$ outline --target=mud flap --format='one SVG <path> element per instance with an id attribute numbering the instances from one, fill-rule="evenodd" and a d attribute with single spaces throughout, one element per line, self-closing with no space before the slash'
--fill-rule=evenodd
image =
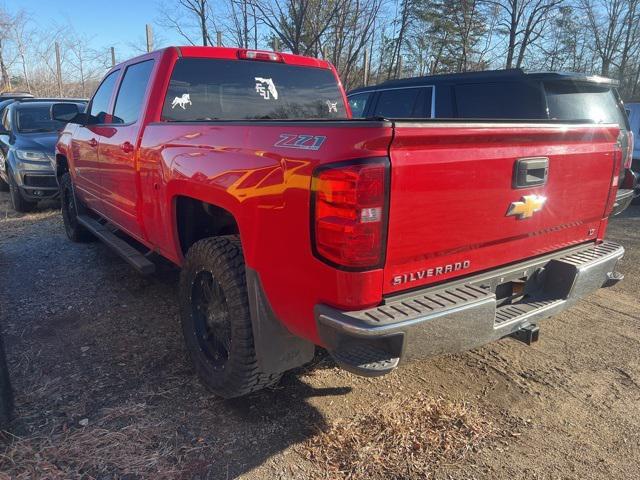
<path id="1" fill-rule="evenodd" d="M 262 287 L 258 273 L 246 267 L 246 274 L 254 341 L 257 359 L 260 370 L 265 373 L 272 374 L 281 373 L 302 366 L 313 359 L 316 345 L 292 334 L 279 320 L 271 308 Z"/>

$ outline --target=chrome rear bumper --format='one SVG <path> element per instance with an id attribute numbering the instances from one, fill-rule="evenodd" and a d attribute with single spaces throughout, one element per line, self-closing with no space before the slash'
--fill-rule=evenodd
<path id="1" fill-rule="evenodd" d="M 389 298 L 380 306 L 361 311 L 343 312 L 324 305 L 317 305 L 315 311 L 319 333 L 325 345 L 338 364 L 357 374 L 372 376 L 388 373 L 402 360 L 416 357 L 421 358 L 468 350 L 504 337 L 567 308 L 584 296 L 602 287 L 614 284 L 623 277 L 615 271 L 615 266 L 624 253 L 624 247 L 611 242 L 605 242 L 598 245 L 581 246 L 445 284 Z M 496 297 L 496 286 L 516 280 L 525 284 L 523 294 L 515 301 L 507 302 Z"/>

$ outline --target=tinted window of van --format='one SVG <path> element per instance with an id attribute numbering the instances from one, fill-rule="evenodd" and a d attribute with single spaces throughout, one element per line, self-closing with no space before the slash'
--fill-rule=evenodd
<path id="1" fill-rule="evenodd" d="M 582 84 L 565 81 L 558 82 L 544 82 L 549 112 L 549 118 L 563 120 L 587 120 L 599 123 L 617 123 L 622 129 L 627 129 L 627 120 L 617 101 L 615 94 L 610 87 L 592 84 Z"/>
<path id="2" fill-rule="evenodd" d="M 373 115 L 388 118 L 426 118 L 430 117 L 431 107 L 431 87 L 425 87 L 423 88 L 407 88 L 383 90 L 379 92 L 379 97 Z"/>
<path id="3" fill-rule="evenodd" d="M 368 101 L 371 96 L 371 92 L 365 92 L 359 94 L 351 95 L 348 99 L 352 114 L 353 118 L 359 118 L 363 117 L 367 106 Z"/>
<path id="4" fill-rule="evenodd" d="M 457 109 L 457 118 L 510 119 L 542 119 L 547 118 L 540 89 L 527 83 L 521 82 L 496 82 L 488 83 L 455 85 L 455 102 Z"/>

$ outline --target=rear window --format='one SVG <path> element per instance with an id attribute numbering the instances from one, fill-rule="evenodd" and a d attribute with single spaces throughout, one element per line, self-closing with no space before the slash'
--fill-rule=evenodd
<path id="1" fill-rule="evenodd" d="M 177 60 L 164 101 L 162 118 L 166 121 L 246 120 L 265 119 L 343 119 L 347 117 L 344 101 L 336 79 L 331 70 L 290 65 L 281 63 L 244 60 L 227 60 L 191 58 Z"/>
<path id="2" fill-rule="evenodd" d="M 544 82 L 549 113 L 549 118 L 561 120 L 587 120 L 599 123 L 615 123 L 625 130 L 627 127 L 627 121 L 624 113 L 618 102 L 615 94 L 611 87 L 591 84 L 582 84 L 565 81 L 559 82 Z"/>
<path id="3" fill-rule="evenodd" d="M 496 82 L 492 83 L 467 84 L 455 86 L 455 95 L 458 118 L 510 119 L 546 119 L 546 114 L 543 104 L 542 92 L 534 85 L 523 82 Z"/>

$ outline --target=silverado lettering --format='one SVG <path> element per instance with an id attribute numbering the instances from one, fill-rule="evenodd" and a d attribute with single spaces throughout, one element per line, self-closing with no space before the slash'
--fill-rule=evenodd
<path id="1" fill-rule="evenodd" d="M 427 269 L 394 276 L 392 282 L 394 286 L 396 286 L 404 283 L 413 282 L 424 279 L 426 277 L 440 276 L 441 275 L 469 268 L 472 263 L 468 260 L 465 261 Z"/>
<path id="2" fill-rule="evenodd" d="M 621 158 L 617 125 L 539 121 L 486 122 L 480 121 L 352 119 L 335 68 L 326 61 L 281 53 L 228 48 L 170 47 L 118 64 L 110 70 L 84 112 L 72 105 L 53 104 L 54 118 L 68 122 L 57 143 L 55 161 L 66 234 L 75 242 L 98 236 L 143 274 L 155 271 L 147 252 L 159 254 L 181 269 L 178 293 L 181 326 L 188 354 L 200 378 L 213 391 L 224 397 L 240 396 L 276 383 L 284 372 L 312 360 L 316 345 L 325 348 L 340 366 L 363 376 L 384 375 L 404 360 L 461 351 L 533 328 L 539 321 L 571 306 L 577 299 L 621 279 L 615 268 L 624 248 L 603 238 L 618 192 L 614 174 Z M 541 156 L 548 160 L 548 178 L 533 185 L 513 185 L 517 159 Z M 508 204 L 519 198 L 552 199 L 553 208 L 526 207 L 518 214 L 536 213 L 525 221 L 505 215 Z M 438 266 L 424 268 L 425 257 Z"/>

